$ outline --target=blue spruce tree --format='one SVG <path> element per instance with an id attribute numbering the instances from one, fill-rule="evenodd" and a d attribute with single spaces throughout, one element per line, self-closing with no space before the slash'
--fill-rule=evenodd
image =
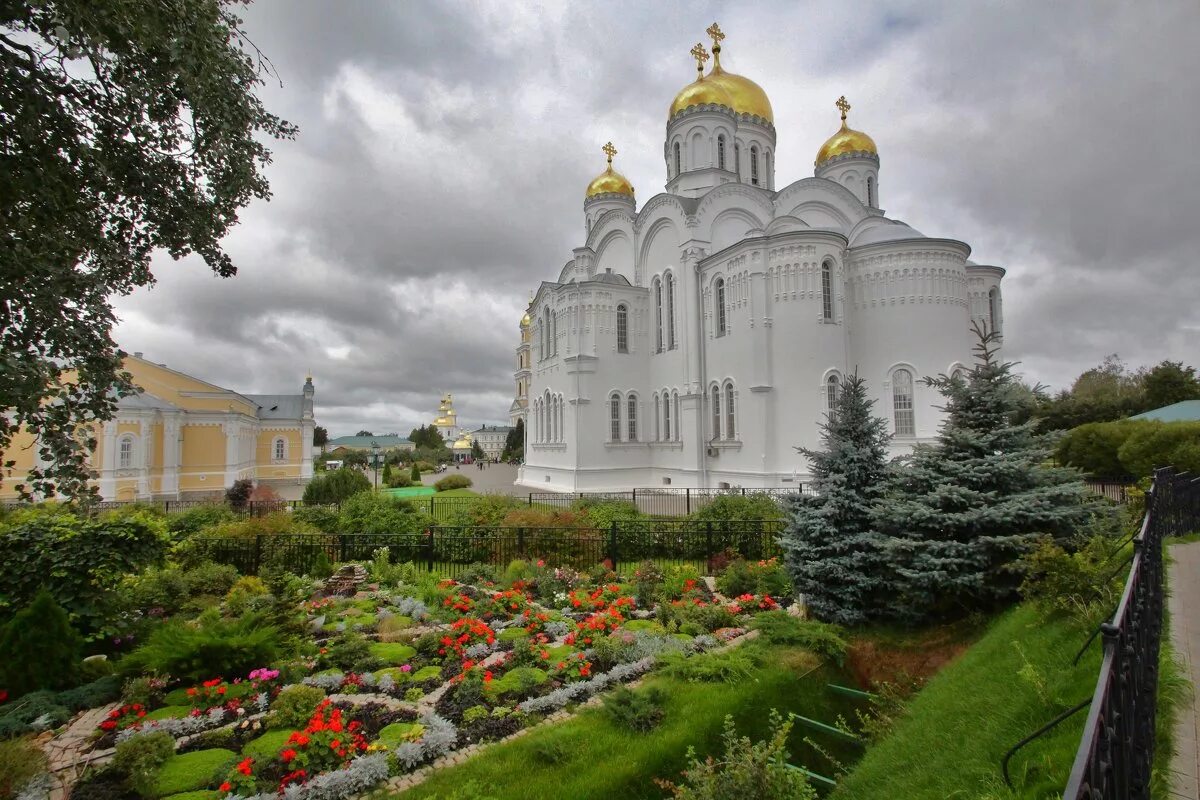
<path id="1" fill-rule="evenodd" d="M 893 602 L 898 614 L 911 620 L 958 615 L 973 610 L 990 607 L 1013 596 L 1021 580 L 1016 561 L 1044 534 L 1064 543 L 1089 522 L 1093 504 L 1076 472 L 1046 465 L 1053 445 L 1034 432 L 1032 422 L 1013 423 L 1017 378 L 1011 373 L 1015 363 L 997 361 L 998 336 L 976 325 L 975 368 L 965 377 L 925 378 L 925 384 L 936 388 L 946 397 L 945 417 L 935 445 L 917 445 L 912 455 L 895 466 L 887 499 L 877 507 L 876 528 L 889 536 L 889 559 L 896 571 L 898 593 Z"/>
<path id="2" fill-rule="evenodd" d="M 889 571 L 884 560 L 884 538 L 874 531 L 873 507 L 886 492 L 886 460 L 888 437 L 885 421 L 872 414 L 873 401 L 867 398 L 865 382 L 856 375 L 850 376 L 822 427 L 822 450 L 799 449 L 810 461 L 817 496 L 801 496 L 792 503 L 790 522 L 782 538 L 785 560 L 798 593 L 803 593 L 810 613 L 821 619 L 842 624 L 856 624 L 879 615 L 888 601 L 885 592 Z"/>

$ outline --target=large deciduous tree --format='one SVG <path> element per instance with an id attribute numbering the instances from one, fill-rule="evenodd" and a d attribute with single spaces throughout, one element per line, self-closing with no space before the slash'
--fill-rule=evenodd
<path id="1" fill-rule="evenodd" d="M 95 446 L 94 423 L 113 418 L 119 395 L 135 391 L 110 332 L 116 319 L 109 299 L 152 283 L 151 258 L 159 250 L 177 259 L 197 253 L 218 276 L 231 277 L 237 270 L 220 242 L 251 199 L 270 197 L 262 169 L 271 159 L 266 140 L 293 137 L 296 128 L 267 111 L 254 92 L 271 67 L 245 35 L 231 0 L 30 0 L 0 5 L 0 405 L 0 454 L 9 454 L 15 433 L 23 427 L 35 435 L 41 463 L 23 491 L 87 495 L 86 452 Z"/>

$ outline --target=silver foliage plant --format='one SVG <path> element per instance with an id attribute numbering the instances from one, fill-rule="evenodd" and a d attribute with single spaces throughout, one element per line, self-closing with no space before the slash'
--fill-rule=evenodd
<path id="1" fill-rule="evenodd" d="M 165 732 L 177 739 L 220 727 L 227 723 L 225 708 L 218 707 L 198 716 L 189 716 L 180 718 L 157 720 L 142 724 L 138 727 L 128 728 L 119 732 L 115 738 L 118 744 L 137 737 L 157 732 Z M 264 693 L 255 699 L 256 706 L 259 706 L 259 700 L 265 697 Z M 267 702 L 262 702 L 260 708 L 265 711 Z"/>
<path id="2" fill-rule="evenodd" d="M 629 680 L 647 672 L 653 667 L 656 660 L 654 656 L 648 656 L 640 660 L 625 664 L 619 664 L 607 672 L 595 676 L 589 680 L 569 684 L 540 697 L 533 698 L 518 704 L 517 709 L 529 713 L 540 713 L 557 710 L 572 702 L 579 702 L 601 691 L 611 685 Z"/>
<path id="3" fill-rule="evenodd" d="M 419 741 L 402 743 L 393 750 L 393 754 L 398 764 L 406 771 L 410 771 L 423 762 L 432 760 L 453 750 L 458 741 L 458 732 L 454 724 L 437 714 L 430 712 L 421 717 L 419 721 L 424 727 L 423 735 Z"/>
<path id="4" fill-rule="evenodd" d="M 346 800 L 369 790 L 388 778 L 387 758 L 385 754 L 371 754 L 355 758 L 346 768 L 319 775 L 304 784 L 293 784 L 285 789 L 282 796 L 285 800 Z M 280 795 L 276 793 L 260 793 L 247 798 L 237 795 L 230 796 L 227 800 L 279 800 Z"/>
<path id="5" fill-rule="evenodd" d="M 430 615 L 429 610 L 425 603 L 418 599 L 410 597 L 397 597 L 392 602 L 394 613 L 408 617 L 416 621 L 424 621 L 428 619 Z"/>
<path id="6" fill-rule="evenodd" d="M 335 670 L 330 672 L 308 676 L 302 678 L 302 683 L 309 686 L 314 686 L 325 690 L 328 692 L 335 692 L 340 689 L 346 675 L 340 671 Z"/>

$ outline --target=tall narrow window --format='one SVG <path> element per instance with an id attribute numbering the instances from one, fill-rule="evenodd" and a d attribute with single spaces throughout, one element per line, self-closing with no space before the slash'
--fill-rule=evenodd
<path id="1" fill-rule="evenodd" d="M 653 394 L 653 425 L 655 429 L 653 433 L 654 440 L 661 439 L 661 430 L 659 429 L 661 424 L 660 407 L 660 401 L 658 393 Z"/>
<path id="2" fill-rule="evenodd" d="M 876 207 L 875 194 L 875 182 L 873 177 L 869 176 L 866 183 L 867 191 L 867 205 L 872 208 Z"/>
<path id="3" fill-rule="evenodd" d="M 822 307 L 823 319 L 827 321 L 833 320 L 833 299 L 832 276 L 832 266 L 831 262 L 827 261 L 822 264 L 821 272 L 822 298 Z"/>
<path id="4" fill-rule="evenodd" d="M 739 174 L 739 180 L 741 176 L 740 169 L 740 144 L 735 142 L 734 148 L 735 152 L 735 171 Z"/>
<path id="5" fill-rule="evenodd" d="M 621 353 L 628 353 L 628 311 L 627 306 L 623 304 L 618 304 L 616 312 L 616 329 L 617 351 Z"/>
<path id="6" fill-rule="evenodd" d="M 663 297 L 661 279 L 655 278 L 654 283 L 654 297 L 656 320 L 656 352 L 663 352 L 663 309 L 662 305 Z"/>
<path id="7" fill-rule="evenodd" d="M 663 422 L 662 439 L 665 441 L 670 441 L 672 437 L 671 434 L 671 400 L 669 394 L 664 391 L 663 396 Z"/>
<path id="8" fill-rule="evenodd" d="M 680 143 L 676 142 L 674 145 L 674 173 L 677 177 L 681 172 L 681 148 Z"/>
<path id="9" fill-rule="evenodd" d="M 546 336 L 542 320 L 539 319 L 537 325 L 539 344 L 539 360 L 544 360 L 546 356 Z"/>
<path id="10" fill-rule="evenodd" d="M 716 317 L 716 336 L 724 336 L 726 332 L 725 284 L 724 278 L 718 278 L 714 285 L 714 309 Z"/>
<path id="11" fill-rule="evenodd" d="M 551 336 L 552 346 L 552 354 L 557 355 L 558 346 L 557 331 L 557 315 L 552 311 L 550 311 L 551 319 L 551 328 L 552 332 Z"/>
<path id="12" fill-rule="evenodd" d="M 840 393 L 840 383 L 838 375 L 831 375 L 828 379 L 826 388 L 828 413 L 830 421 L 834 420 L 836 416 L 837 406 Z"/>
<path id="13" fill-rule="evenodd" d="M 725 142 L 725 135 L 719 135 L 717 142 L 718 164 L 718 168 L 723 170 L 726 169 Z"/>
<path id="14" fill-rule="evenodd" d="M 915 436 L 915 425 L 913 405 L 913 381 L 912 374 L 906 369 L 901 368 L 894 371 L 892 378 L 895 436 Z"/>
<path id="15" fill-rule="evenodd" d="M 725 436 L 726 440 L 732 440 L 736 439 L 735 415 L 734 392 L 734 388 L 732 383 L 727 383 L 725 387 L 725 413 L 726 417 Z"/>
<path id="16" fill-rule="evenodd" d="M 276 438 L 274 441 L 274 451 L 273 458 L 278 461 L 281 461 L 285 459 L 286 451 L 286 444 L 284 438 Z"/>
<path id="17" fill-rule="evenodd" d="M 757 146 L 752 146 L 750 151 L 751 183 L 756 186 L 759 185 L 758 152 Z"/>
<path id="18" fill-rule="evenodd" d="M 988 323 L 988 328 L 990 332 L 999 332 L 999 326 L 1000 317 L 999 308 L 999 291 L 997 287 L 992 287 L 989 292 L 988 297 L 988 312 L 989 316 Z"/>
<path id="19" fill-rule="evenodd" d="M 720 389 L 716 384 L 711 387 L 711 401 L 712 427 L 711 440 L 715 441 L 720 438 L 721 432 L 721 404 L 720 400 L 721 396 Z"/>
<path id="20" fill-rule="evenodd" d="M 665 278 L 666 286 L 667 348 L 672 350 L 676 348 L 675 327 L 674 296 L 675 295 L 673 273 L 668 273 Z"/>
<path id="21" fill-rule="evenodd" d="M 765 178 L 764 182 L 765 188 L 772 189 L 772 176 L 771 159 L 772 157 L 770 151 L 765 151 L 764 156 Z"/>
<path id="22" fill-rule="evenodd" d="M 134 443 L 132 436 L 126 435 L 119 440 L 118 461 L 118 467 L 121 469 L 128 469 L 133 467 Z"/>
<path id="23" fill-rule="evenodd" d="M 627 425 L 627 440 L 631 442 L 638 442 L 637 415 L 637 404 L 638 400 L 636 395 L 630 394 L 627 400 L 627 413 L 626 417 Z"/>
<path id="24" fill-rule="evenodd" d="M 610 441 L 617 442 L 621 441 L 621 426 L 620 421 L 621 399 L 619 394 L 614 392 L 610 397 Z"/>
<path id="25" fill-rule="evenodd" d="M 678 442 L 681 438 L 681 425 L 680 402 L 678 392 L 672 392 L 672 401 L 674 409 L 675 428 L 674 429 L 674 440 Z"/>

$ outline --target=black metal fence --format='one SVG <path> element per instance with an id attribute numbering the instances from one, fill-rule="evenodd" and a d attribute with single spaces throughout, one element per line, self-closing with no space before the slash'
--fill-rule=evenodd
<path id="1" fill-rule="evenodd" d="M 288 534 L 245 537 L 192 537 L 191 546 L 214 561 L 232 565 L 244 573 L 253 573 L 264 567 L 281 567 L 300 574 L 311 572 L 322 552 L 329 561 L 369 561 L 377 549 L 387 547 L 391 563 L 411 562 L 419 568 L 453 577 L 464 571 L 469 564 L 483 563 L 502 568 L 518 558 L 581 569 L 604 563 L 627 575 L 643 560 L 663 566 L 687 564 L 709 573 L 715 559 L 732 552 L 753 560 L 780 556 L 779 537 L 784 522 L 776 520 L 715 522 L 656 520 L 613 523 L 609 528 L 459 527 L 433 526 L 420 532 L 375 534 Z"/>
<path id="2" fill-rule="evenodd" d="M 1154 755 L 1157 684 L 1164 602 L 1163 561 L 1163 538 L 1200 530 L 1200 478 L 1166 469 L 1156 471 L 1141 529 L 1134 541 L 1135 551 L 1126 585 L 1112 621 L 1101 626 L 1104 648 L 1102 664 L 1079 749 L 1064 794 L 1065 800 L 1147 800 L 1150 796 L 1150 781 Z"/>

